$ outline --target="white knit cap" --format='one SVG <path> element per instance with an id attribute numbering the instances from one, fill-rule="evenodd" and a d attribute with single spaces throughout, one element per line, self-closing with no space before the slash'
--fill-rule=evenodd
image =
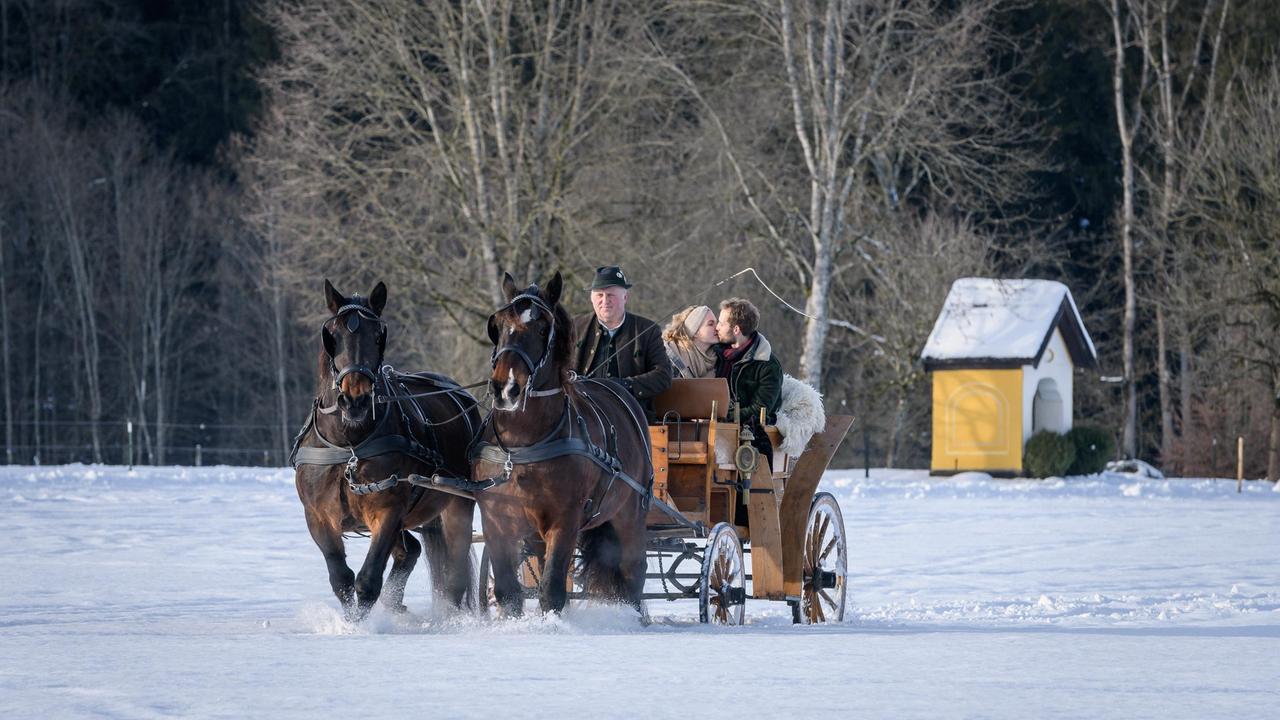
<path id="1" fill-rule="evenodd" d="M 690 311 L 683 323 L 684 328 L 690 337 L 694 336 L 705 320 L 706 315 L 713 312 L 709 306 L 699 306 Z"/>

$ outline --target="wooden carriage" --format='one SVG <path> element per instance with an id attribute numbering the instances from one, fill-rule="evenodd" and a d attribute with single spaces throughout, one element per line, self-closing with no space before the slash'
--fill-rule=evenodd
<path id="1" fill-rule="evenodd" d="M 752 465 L 737 422 L 720 417 L 730 398 L 724 379 L 674 380 L 671 389 L 654 400 L 661 423 L 649 428 L 655 474 L 654 497 L 677 512 L 685 522 L 678 521 L 656 504 L 648 516 L 651 559 L 658 562 L 649 578 L 663 584 L 662 591 L 645 593 L 650 598 L 698 597 L 703 622 L 742 623 L 746 597 L 789 602 L 796 622 L 839 621 L 844 615 L 847 556 L 843 521 L 837 501 L 829 493 L 815 493 L 818 483 L 851 424 L 851 416 L 828 416 L 825 429 L 812 437 L 800 457 L 789 457 L 778 450 L 783 438 L 775 427 L 767 427 L 774 453 L 773 468 L 761 457 Z M 697 559 L 699 574 L 680 572 L 681 561 Z M 752 560 L 748 569 L 744 554 Z M 703 536 L 706 543 L 693 542 Z"/>
<path id="2" fill-rule="evenodd" d="M 788 602 L 795 622 L 811 623 L 842 620 L 845 606 L 847 554 L 844 523 L 835 497 L 815 489 L 853 420 L 848 416 L 827 416 L 825 429 L 812 437 L 801 455 L 792 458 L 777 450 L 783 437 L 775 427 L 766 428 L 775 449 L 772 470 L 763 457 L 751 464 L 753 452 L 742 445 L 739 424 L 722 416 L 729 403 L 728 385 L 724 379 L 676 380 L 654 403 L 661 422 L 649 427 L 654 471 L 653 502 L 647 519 L 649 568 L 645 599 L 698 599 L 701 622 L 742 624 L 747 598 Z M 529 547 L 518 574 L 533 598 L 541 572 L 538 548 Z M 486 555 L 482 556 L 480 598 L 487 597 L 490 575 Z"/>

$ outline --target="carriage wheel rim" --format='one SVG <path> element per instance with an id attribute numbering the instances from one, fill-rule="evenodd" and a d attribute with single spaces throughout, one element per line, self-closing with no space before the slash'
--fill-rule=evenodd
<path id="1" fill-rule="evenodd" d="M 699 593 L 702 599 L 701 618 L 704 622 L 729 625 L 742 625 L 744 618 L 744 603 L 732 601 L 731 595 L 736 588 L 745 588 L 745 572 L 740 547 L 732 530 L 715 528 L 704 551 L 704 583 Z"/>
<path id="2" fill-rule="evenodd" d="M 842 620 L 846 596 L 846 572 L 847 568 L 846 545 L 842 518 L 835 500 L 824 492 L 816 498 L 811 510 L 809 523 L 805 535 L 803 564 L 804 582 L 802 597 L 802 618 L 809 623 L 816 623 Z M 821 579 L 825 574 L 834 575 L 835 586 L 831 588 L 822 587 Z"/>

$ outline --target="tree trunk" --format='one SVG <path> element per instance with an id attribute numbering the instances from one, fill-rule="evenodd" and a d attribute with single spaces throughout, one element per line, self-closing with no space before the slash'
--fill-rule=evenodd
<path id="1" fill-rule="evenodd" d="M 905 393 L 899 390 L 897 394 L 897 401 L 895 407 L 894 416 L 887 444 L 885 466 L 891 469 L 895 467 L 898 444 L 902 429 L 905 423 L 906 407 L 906 398 Z"/>
<path id="2" fill-rule="evenodd" d="M 1160 457 L 1162 465 L 1172 468 L 1175 464 L 1173 445 L 1174 440 L 1172 399 L 1171 394 L 1171 379 L 1167 363 L 1168 354 L 1166 326 L 1163 308 L 1156 306 L 1158 388 L 1161 428 L 1161 453 Z"/>
<path id="3" fill-rule="evenodd" d="M 1267 480 L 1280 481 L 1280 369 L 1275 369 L 1273 373 L 1273 406 L 1271 416 L 1268 455 Z"/>
<path id="4" fill-rule="evenodd" d="M 154 363 L 153 367 L 155 410 L 155 452 L 153 464 L 160 465 L 166 464 L 166 458 L 169 433 L 167 426 L 168 415 L 166 386 L 167 382 L 165 364 L 168 360 L 163 347 L 163 335 L 158 330 L 153 328 L 152 340 Z"/>
<path id="5" fill-rule="evenodd" d="M 1190 331 L 1185 320 L 1179 323 L 1179 370 L 1178 377 L 1180 393 L 1179 406 L 1176 415 L 1176 431 L 1179 438 L 1195 438 L 1194 421 L 1192 407 L 1192 393 L 1193 387 Z M 1187 466 L 1187 458 L 1183 457 L 1181 461 L 1183 468 Z"/>
<path id="6" fill-rule="evenodd" d="M 6 279 L 7 269 L 5 261 L 5 242 L 3 234 L 3 221 L 0 219 L 0 334 L 2 345 L 0 351 L 3 355 L 3 381 L 5 432 L 5 452 L 6 464 L 13 464 L 14 433 L 13 428 L 13 401 L 11 389 L 11 383 L 9 315 L 7 300 L 7 286 Z M 7 10 L 0 4 L 0 12 Z"/>
<path id="7" fill-rule="evenodd" d="M 1123 317 L 1123 371 L 1125 387 L 1125 403 L 1122 436 L 1122 453 L 1130 459 L 1137 456 L 1137 395 L 1134 362 L 1134 336 L 1136 321 L 1136 294 L 1133 252 L 1134 198 L 1133 137 L 1127 118 L 1124 94 L 1124 53 L 1126 44 L 1122 30 L 1118 0 L 1111 0 L 1111 8 L 1115 56 L 1113 66 L 1113 85 L 1114 107 L 1122 155 L 1122 180 L 1123 196 L 1121 226 L 1123 261 L 1124 304 Z"/>
<path id="8" fill-rule="evenodd" d="M 823 368 L 823 354 L 828 325 L 828 299 L 832 261 L 831 247 L 827 246 L 818 248 L 818 256 L 811 279 L 808 298 L 805 307 L 805 312 L 807 316 L 801 359 L 801 370 L 803 379 L 820 392 L 822 388 Z"/>
<path id="9" fill-rule="evenodd" d="M 285 337 L 287 325 L 284 303 L 279 282 L 272 282 L 273 338 L 275 368 L 276 372 L 276 390 L 278 405 L 278 418 L 280 425 L 280 446 L 282 450 L 282 461 L 287 461 L 291 443 L 288 411 L 287 376 L 287 367 L 285 347 Z M 272 239 L 269 251 L 272 255 L 272 263 L 277 257 Z"/>
<path id="10" fill-rule="evenodd" d="M 809 84 L 810 116 L 806 119 L 801 91 L 802 83 L 796 59 L 797 49 L 792 39 L 794 23 L 792 6 L 789 0 L 780 0 L 779 7 L 788 89 L 792 100 L 793 122 L 809 174 L 811 192 L 808 228 L 813 247 L 813 262 L 805 311 L 807 316 L 801 359 L 802 377 L 812 386 L 821 392 L 823 376 L 823 355 L 828 326 L 828 309 L 834 245 L 839 236 L 838 218 L 840 164 L 843 157 L 842 148 L 844 113 L 842 78 L 844 74 L 844 14 L 835 0 L 827 2 L 827 12 L 821 28 L 823 36 L 819 63 L 813 63 L 813 48 L 808 27 L 803 31 L 806 73 Z"/>
<path id="11" fill-rule="evenodd" d="M 50 257 L 50 244 L 46 243 L 41 275 L 40 287 L 38 294 L 34 326 L 33 361 L 33 393 L 32 397 L 33 447 L 32 463 L 36 465 L 41 465 L 40 453 L 42 449 L 41 418 L 41 391 L 42 347 L 43 343 L 42 331 Z"/>

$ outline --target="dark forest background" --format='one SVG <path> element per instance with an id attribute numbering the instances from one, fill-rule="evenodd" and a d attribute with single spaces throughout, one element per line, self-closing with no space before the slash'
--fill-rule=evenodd
<path id="1" fill-rule="evenodd" d="M 630 309 L 662 322 L 683 306 L 738 294 L 754 299 L 787 371 L 819 384 L 829 406 L 860 418 L 839 462 L 881 465 L 923 466 L 929 456 L 929 383 L 916 360 L 952 280 L 972 275 L 1060 279 L 1071 288 L 1101 355 L 1101 369 L 1076 375 L 1076 420 L 1114 430 L 1122 451 L 1183 474 L 1231 474 L 1236 435 L 1245 436 L 1247 475 L 1280 475 L 1280 108 L 1280 5 L 1264 0 L 873 0 L 861 2 L 411 2 L 407 0 L 0 0 L 0 325 L 5 458 L 9 463 L 125 462 L 131 424 L 135 463 L 283 464 L 288 444 L 311 404 L 325 277 L 349 294 L 388 281 L 389 362 L 401 369 L 435 369 L 472 383 L 488 370 L 483 330 L 501 268 L 531 283 L 560 268 L 568 278 L 570 312 L 587 311 L 586 286 L 596 265 L 621 263 L 637 283 Z"/>

